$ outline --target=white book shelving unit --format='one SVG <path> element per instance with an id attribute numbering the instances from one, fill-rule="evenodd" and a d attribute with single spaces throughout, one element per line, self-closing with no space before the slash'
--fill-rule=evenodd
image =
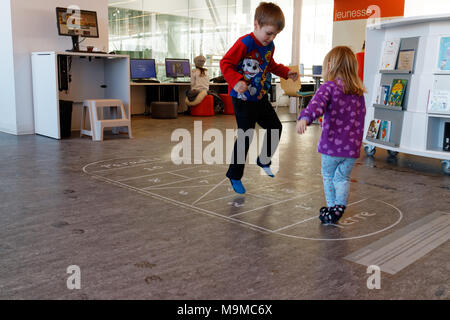
<path id="1" fill-rule="evenodd" d="M 450 89 L 450 72 L 440 71 L 438 66 L 440 42 L 441 37 L 450 35 L 450 15 L 433 16 L 396 19 L 368 26 L 366 32 L 366 48 L 364 80 L 368 93 L 366 97 L 367 114 L 365 124 L 365 151 L 367 155 L 373 156 L 378 148 L 386 149 L 391 156 L 396 156 L 399 152 L 442 160 L 442 168 L 445 174 L 450 174 L 450 152 L 443 151 L 445 123 L 450 122 L 450 114 L 436 114 L 428 113 L 428 103 L 430 92 L 434 90 Z M 400 39 L 400 50 L 412 49 L 415 51 L 412 71 L 398 70 L 381 70 L 381 62 L 385 40 Z M 378 104 L 377 97 L 381 85 L 391 85 L 394 79 L 404 79 L 408 81 L 402 107 L 391 107 Z M 389 142 L 377 139 L 367 139 L 366 134 L 372 119 L 389 120 L 392 124 Z"/>
<path id="2" fill-rule="evenodd" d="M 59 100 L 66 100 L 71 101 L 80 107 L 84 100 L 93 99 L 118 99 L 122 101 L 128 116 L 130 116 L 130 76 L 129 57 L 125 55 L 114 55 L 93 53 L 69 52 L 33 52 L 31 56 L 32 66 L 33 98 L 35 133 L 56 139 L 61 139 Z M 68 90 L 59 91 L 59 70 L 58 59 L 61 55 L 69 59 L 71 80 L 68 85 Z M 81 114 L 81 108 L 75 108 L 73 113 Z"/>

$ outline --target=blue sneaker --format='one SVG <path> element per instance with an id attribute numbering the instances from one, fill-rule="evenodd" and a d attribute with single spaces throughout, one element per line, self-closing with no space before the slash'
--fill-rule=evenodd
<path id="1" fill-rule="evenodd" d="M 235 192 L 239 194 L 245 194 L 246 192 L 246 191 L 241 181 L 242 180 L 236 180 L 230 179 L 230 181 Z"/>
<path id="2" fill-rule="evenodd" d="M 259 157 L 257 160 L 257 165 L 262 168 L 267 175 L 272 178 L 276 177 L 275 176 L 271 170 L 270 165 L 271 164 L 265 165 L 261 163 Z"/>
<path id="3" fill-rule="evenodd" d="M 263 166 L 265 167 L 261 167 L 269 177 L 274 178 L 275 176 L 271 170 L 270 166 Z"/>

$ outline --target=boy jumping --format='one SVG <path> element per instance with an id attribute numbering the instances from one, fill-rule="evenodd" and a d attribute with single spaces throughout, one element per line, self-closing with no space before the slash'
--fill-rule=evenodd
<path id="1" fill-rule="evenodd" d="M 261 2 L 255 12 L 254 25 L 254 31 L 238 39 L 231 49 L 226 53 L 220 63 L 222 73 L 229 86 L 235 112 L 238 129 L 238 138 L 235 144 L 232 160 L 228 171 L 226 175 L 230 180 L 235 192 L 241 194 L 246 192 L 241 180 L 243 176 L 247 155 L 255 126 L 257 122 L 262 128 L 267 130 L 261 154 L 257 160 L 257 164 L 271 177 L 275 177 L 270 169 L 271 159 L 277 148 L 283 126 L 268 99 L 267 93 L 271 87 L 272 73 L 285 79 L 292 78 L 295 82 L 299 76 L 297 72 L 290 71 L 286 66 L 276 63 L 273 58 L 275 48 L 273 40 L 285 28 L 285 19 L 282 10 L 274 3 Z M 277 141 L 272 142 L 272 137 Z"/>

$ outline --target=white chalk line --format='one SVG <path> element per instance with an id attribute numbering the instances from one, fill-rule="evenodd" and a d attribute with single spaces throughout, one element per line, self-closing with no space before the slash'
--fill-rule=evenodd
<path id="1" fill-rule="evenodd" d="M 283 200 L 270 204 L 260 207 L 246 211 L 229 216 L 231 217 L 239 216 L 250 212 L 251 212 L 266 208 L 267 207 L 276 205 L 291 201 L 297 199 L 316 193 L 320 192 L 319 191 L 316 191 L 309 193 L 294 197 L 294 198 L 287 199 Z"/>
<path id="2" fill-rule="evenodd" d="M 219 174 L 214 174 L 201 177 L 189 178 L 190 179 L 181 180 L 169 183 L 152 186 L 150 187 L 142 188 L 142 190 L 150 190 L 154 188 L 154 187 L 158 187 L 159 188 L 163 186 L 173 185 L 174 184 L 186 182 L 198 179 L 202 179 L 215 176 L 222 175 L 224 175 L 221 173 Z"/>
<path id="3" fill-rule="evenodd" d="M 224 182 L 229 178 L 225 178 L 210 190 L 204 194 L 198 199 L 191 204 L 194 205 L 202 199 L 206 197 L 209 194 L 216 189 Z"/>
<path id="4" fill-rule="evenodd" d="M 309 218 L 299 222 L 281 228 L 273 231 L 273 232 L 277 232 L 285 230 L 295 226 L 312 220 L 317 218 L 317 216 L 316 216 Z M 349 204 L 347 207 L 357 204 L 366 200 L 368 199 L 362 199 L 362 200 Z M 337 227 L 344 228 L 342 226 L 334 224 L 329 224 Z"/>
<path id="5" fill-rule="evenodd" d="M 230 194 L 230 195 L 222 197 L 215 199 L 210 200 L 198 203 L 200 205 L 201 205 L 212 202 L 225 199 L 227 198 L 239 196 L 235 193 Z M 250 188 L 250 191 L 253 192 L 260 189 L 267 188 L 267 186 L 263 186 L 265 187 L 259 187 L 254 189 Z M 292 182 L 285 182 L 281 183 L 272 185 L 270 186 L 275 186 L 287 184 L 291 183 Z M 277 199 L 273 199 L 273 201 L 280 201 Z M 248 195 L 252 195 L 252 194 L 247 192 Z"/>
<path id="6" fill-rule="evenodd" d="M 115 180 L 121 182 L 143 178 L 159 175 L 163 174 L 167 174 L 175 172 L 185 171 L 188 170 L 195 169 L 207 166 L 208 165 L 203 165 L 199 166 L 194 166 L 187 168 L 180 169 L 167 171 L 162 172 L 158 172 L 151 174 L 135 177 L 127 178 L 125 179 Z"/>

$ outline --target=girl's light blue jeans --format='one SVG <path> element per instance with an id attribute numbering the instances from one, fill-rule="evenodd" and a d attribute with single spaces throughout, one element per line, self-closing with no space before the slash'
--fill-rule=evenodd
<path id="1" fill-rule="evenodd" d="M 338 205 L 342 205 L 347 206 L 350 184 L 350 178 L 351 172 L 356 162 L 356 159 L 352 158 L 335 157 L 326 155 L 322 155 L 322 174 L 324 187 L 324 191 L 328 207 L 332 207 Z"/>

